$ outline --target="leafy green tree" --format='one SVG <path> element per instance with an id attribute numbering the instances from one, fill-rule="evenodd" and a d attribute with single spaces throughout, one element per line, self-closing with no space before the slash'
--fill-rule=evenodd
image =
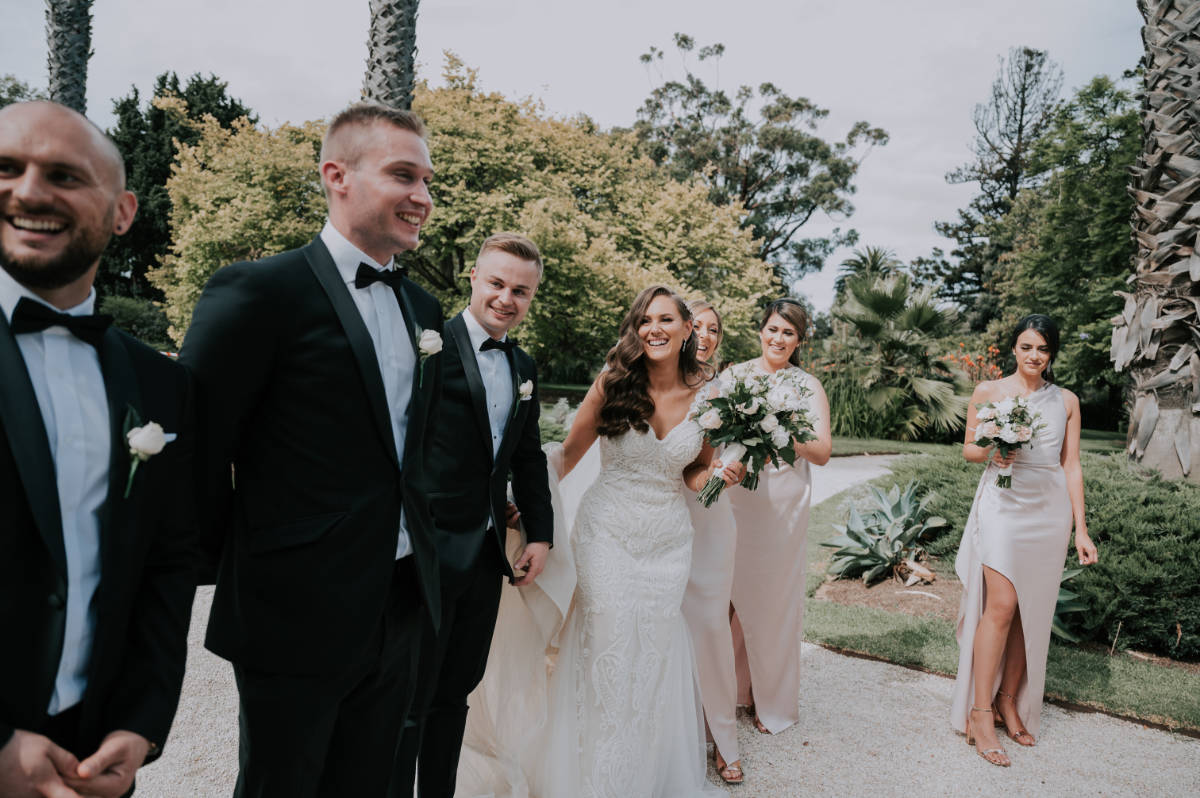
<path id="1" fill-rule="evenodd" d="M 469 296 L 467 277 L 480 245 L 493 231 L 512 230 L 528 234 L 541 248 L 546 270 L 530 313 L 516 335 L 539 363 L 545 381 L 589 381 L 614 341 L 622 313 L 639 290 L 655 282 L 672 285 L 689 297 L 704 295 L 720 309 L 730 332 L 727 356 L 747 356 L 754 348 L 753 316 L 764 298 L 781 291 L 769 267 L 758 258 L 751 232 L 741 228 L 737 206 L 713 206 L 703 185 L 677 182 L 647 158 L 637 157 L 630 134 L 602 132 L 587 119 L 548 119 L 535 102 L 513 102 L 477 89 L 475 73 L 450 56 L 444 89 L 417 85 L 413 108 L 429 123 L 429 145 L 439 174 L 433 185 L 434 213 L 422 231 L 420 248 L 404 256 L 413 276 L 440 297 L 447 314 L 462 310 Z M 304 243 L 319 231 L 326 209 L 315 162 L 323 127 L 319 122 L 267 131 L 240 119 L 229 130 L 206 116 L 196 145 L 182 145 L 170 182 L 172 247 L 150 279 L 165 292 L 172 337 L 180 341 L 201 288 L 216 269 L 235 260 L 258 258 Z M 159 102 L 182 115 L 182 102 L 169 98 Z"/>
<path id="2" fill-rule="evenodd" d="M 87 64 L 92 54 L 91 45 L 92 11 L 93 0 L 46 0 L 46 22 L 48 81 L 48 93 L 50 98 L 77 111 L 82 114 L 86 113 Z"/>
<path id="3" fill-rule="evenodd" d="M 975 106 L 973 119 L 976 135 L 972 148 L 974 159 L 945 176 L 951 184 L 975 183 L 980 191 L 954 220 L 934 223 L 938 234 L 956 241 L 948 259 L 940 250 L 913 263 L 918 282 L 940 284 L 939 296 L 958 305 L 972 330 L 983 331 L 999 309 L 991 293 L 996 268 L 1002 255 L 1013 247 L 1011 231 L 998 224 L 1010 210 L 1021 189 L 1034 184 L 1039 176 L 1030 169 L 1033 147 L 1052 122 L 1057 108 L 1063 70 L 1044 51 L 1023 47 L 1011 49 L 1001 63 L 987 102 Z"/>
<path id="4" fill-rule="evenodd" d="M 938 357 L 937 340 L 955 331 L 958 315 L 951 309 L 940 307 L 932 286 L 914 288 L 907 273 L 895 272 L 886 276 L 870 274 L 847 279 L 844 303 L 834 311 L 835 337 L 826 342 L 833 367 L 832 379 L 857 386 L 857 392 L 865 401 L 874 433 L 906 440 L 950 434 L 962 429 L 966 403 L 956 393 L 954 375 L 947 363 Z"/>
<path id="5" fill-rule="evenodd" d="M 732 94 L 704 82 L 689 66 L 683 80 L 666 80 L 653 89 L 641 107 L 634 129 L 641 149 L 679 181 L 703 179 L 713 203 L 720 206 L 738 205 L 745 210 L 744 225 L 758 241 L 758 257 L 774 266 L 777 277 L 785 283 L 822 266 L 826 257 L 838 246 L 851 245 L 858 239 L 853 230 L 816 238 L 799 237 L 800 230 L 818 211 L 836 218 L 848 218 L 854 211 L 851 201 L 860 162 L 873 147 L 886 144 L 888 133 L 863 121 L 854 123 L 842 141 L 826 141 L 815 132 L 829 112 L 803 97 L 791 97 L 768 81 L 756 87 L 741 86 Z M 674 43 L 685 63 L 696 43 L 690 36 L 676 33 Z M 699 61 L 719 60 L 725 49 L 721 43 L 699 49 Z M 660 64 L 665 54 L 653 46 L 640 60 L 649 66 Z"/>
<path id="6" fill-rule="evenodd" d="M 1142 126 L 1132 92 L 1105 76 L 1094 78 L 1058 109 L 1045 133 L 1032 146 L 1029 170 L 1039 183 L 1021 192 L 1009 214 L 1000 223 L 1014 243 L 1013 250 L 1001 259 L 994 282 L 1001 313 L 988 327 L 992 339 L 1003 347 L 1011 325 L 1025 313 L 1044 312 L 1056 318 L 1063 336 L 1063 348 L 1055 368 L 1058 379 L 1081 395 L 1088 425 L 1116 428 L 1126 380 L 1109 363 L 1111 318 L 1122 311 L 1122 300 L 1114 293 L 1123 290 L 1135 248 L 1127 227 L 1135 203 L 1127 192 L 1128 174 L 1141 149 Z"/>
<path id="7" fill-rule="evenodd" d="M 403 109 L 411 108 L 415 81 L 416 25 L 419 0 L 369 0 L 370 20 L 367 66 L 362 93 L 364 98 L 390 106 Z"/>
<path id="8" fill-rule="evenodd" d="M 11 74 L 0 75 L 0 108 L 15 103 L 38 99 L 45 99 L 44 93 L 31 87 Z"/>
<path id="9" fill-rule="evenodd" d="M 253 124 L 258 119 L 249 108 L 227 94 L 227 83 L 214 76 L 192 75 L 184 84 L 173 71 L 157 76 L 151 97 L 144 104 L 137 87 L 132 87 L 130 94 L 113 102 L 116 124 L 109 132 L 124 157 L 129 189 L 138 196 L 139 208 L 133 225 L 125 235 L 114 238 L 104 255 L 97 278 L 97 289 L 100 294 L 162 300 L 162 294 L 147 280 L 147 273 L 167 251 L 170 241 L 169 220 L 172 205 L 166 186 L 176 154 L 176 142 L 194 146 L 201 134 L 195 123 L 209 114 L 225 129 L 244 116 Z M 162 107 L 155 100 L 168 97 L 180 98 L 184 106 Z"/>

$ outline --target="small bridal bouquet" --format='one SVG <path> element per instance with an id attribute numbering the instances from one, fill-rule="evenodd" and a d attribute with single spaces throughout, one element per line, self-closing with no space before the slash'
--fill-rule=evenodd
<path id="1" fill-rule="evenodd" d="M 994 402 L 989 402 L 977 406 L 977 423 L 974 444 L 984 448 L 995 447 L 1003 458 L 1025 446 L 1032 446 L 1034 437 L 1041 427 L 1040 414 L 1032 411 L 1026 399 L 1016 396 Z M 1000 467 L 996 485 L 1002 488 L 1011 488 L 1013 466 Z"/>
<path id="2" fill-rule="evenodd" d="M 756 489 L 761 471 L 768 462 L 778 465 L 780 459 L 790 465 L 797 458 L 792 444 L 815 439 L 807 399 L 811 392 L 804 383 L 801 373 L 793 369 L 784 369 L 773 374 L 739 373 L 730 368 L 719 378 L 719 390 L 713 397 L 698 401 L 692 416 L 706 432 L 707 439 L 713 446 L 726 445 L 721 457 L 722 463 L 744 462 L 748 469 L 740 484 L 750 490 Z M 719 475 L 714 475 L 696 497 L 706 507 L 711 507 L 726 485 Z"/>

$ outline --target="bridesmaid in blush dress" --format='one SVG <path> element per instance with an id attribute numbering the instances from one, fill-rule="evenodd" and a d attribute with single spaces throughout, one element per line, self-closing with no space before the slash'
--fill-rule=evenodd
<path id="1" fill-rule="evenodd" d="M 799 671 L 806 586 L 806 537 L 811 493 L 810 464 L 823 465 L 830 459 L 832 447 L 827 396 L 817 378 L 801 371 L 812 394 L 808 399 L 816 439 L 796 446 L 797 459 L 794 465 L 766 466 L 755 492 L 736 486 L 729 491 L 737 532 L 732 599 L 743 633 L 757 728 L 761 733 L 779 733 L 799 720 Z M 760 325 L 761 357 L 732 367 L 736 370 L 772 374 L 783 369 L 799 368 L 798 350 L 809 325 L 804 307 L 792 298 L 773 301 L 763 313 Z"/>
<path id="2" fill-rule="evenodd" d="M 707 509 L 693 498 L 687 503 L 695 533 L 690 574 L 682 606 L 695 649 L 697 674 L 706 722 L 714 743 L 714 759 L 718 774 L 725 783 L 741 783 L 744 779 L 738 746 L 736 722 L 736 681 L 729 613 L 736 539 L 734 523 L 727 491 L 722 493 L 717 502 Z M 711 304 L 702 300 L 689 302 L 697 344 L 697 359 L 715 366 L 717 362 L 715 355 L 722 337 L 721 319 Z"/>
<path id="3" fill-rule="evenodd" d="M 964 587 L 956 631 L 961 651 L 951 710 L 951 723 L 989 763 L 1005 767 L 1012 764 L 998 740 L 995 727 L 1002 726 L 1015 744 L 1033 746 L 1039 726 L 1051 626 L 1072 527 L 1080 565 L 1096 563 L 1097 551 L 1087 532 L 1079 451 L 1080 413 L 1077 396 L 1053 384 L 1051 365 L 1058 351 L 1059 333 L 1052 319 L 1035 313 L 1019 321 L 1010 341 L 1017 365 L 1016 373 L 999 380 L 980 383 L 975 390 L 968 413 L 964 458 L 972 462 L 989 463 L 981 478 L 956 559 L 955 570 Z M 974 444 L 976 405 L 1015 396 L 1025 397 L 1042 422 L 1032 446 L 1004 457 Z M 1011 488 L 996 485 L 997 466 L 1013 465 Z"/>

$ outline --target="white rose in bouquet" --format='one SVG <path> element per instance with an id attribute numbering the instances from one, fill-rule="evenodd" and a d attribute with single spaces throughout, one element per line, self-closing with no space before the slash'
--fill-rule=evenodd
<path id="1" fill-rule="evenodd" d="M 782 427 L 778 427 L 770 433 L 770 437 L 771 441 L 777 448 L 781 448 L 787 445 L 791 439 L 791 436 L 787 430 Z"/>
<path id="2" fill-rule="evenodd" d="M 1016 404 L 1011 396 L 995 403 L 994 411 L 996 417 L 1004 418 L 1006 419 L 1013 410 Z"/>
<path id="3" fill-rule="evenodd" d="M 773 414 L 768 414 L 759 424 L 760 428 L 767 433 L 771 433 L 778 428 L 780 423 L 778 418 Z"/>
<path id="4" fill-rule="evenodd" d="M 1022 426 L 1017 428 L 1018 441 L 1023 443 L 1031 440 L 1033 432 L 1032 428 L 1028 426 Z"/>
<path id="5" fill-rule="evenodd" d="M 768 392 L 766 399 L 769 405 L 775 408 L 783 408 L 787 406 L 788 402 L 796 396 L 796 392 L 789 386 L 783 385 L 777 385 Z"/>
<path id="6" fill-rule="evenodd" d="M 1021 442 L 1017 429 L 1011 426 L 1005 426 L 999 431 L 999 436 L 1005 443 L 1017 443 Z"/>
<path id="7" fill-rule="evenodd" d="M 996 412 L 994 408 L 989 406 L 984 406 L 978 409 L 977 416 L 976 415 L 978 421 L 983 421 L 990 420 L 995 418 Z"/>
<path id="8" fill-rule="evenodd" d="M 976 439 L 991 438 L 997 436 L 1000 431 L 1000 426 L 994 421 L 987 421 L 977 427 Z"/>
<path id="9" fill-rule="evenodd" d="M 715 409 L 710 409 L 702 414 L 697 420 L 701 427 L 708 430 L 714 430 L 719 428 L 722 424 L 719 412 Z"/>

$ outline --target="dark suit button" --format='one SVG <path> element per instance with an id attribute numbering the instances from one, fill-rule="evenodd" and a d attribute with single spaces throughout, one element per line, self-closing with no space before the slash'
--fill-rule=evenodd
<path id="1" fill-rule="evenodd" d="M 59 610 L 63 609 L 66 603 L 65 599 L 62 595 L 55 593 L 57 594 L 51 594 L 48 598 L 48 604 L 52 609 Z"/>

